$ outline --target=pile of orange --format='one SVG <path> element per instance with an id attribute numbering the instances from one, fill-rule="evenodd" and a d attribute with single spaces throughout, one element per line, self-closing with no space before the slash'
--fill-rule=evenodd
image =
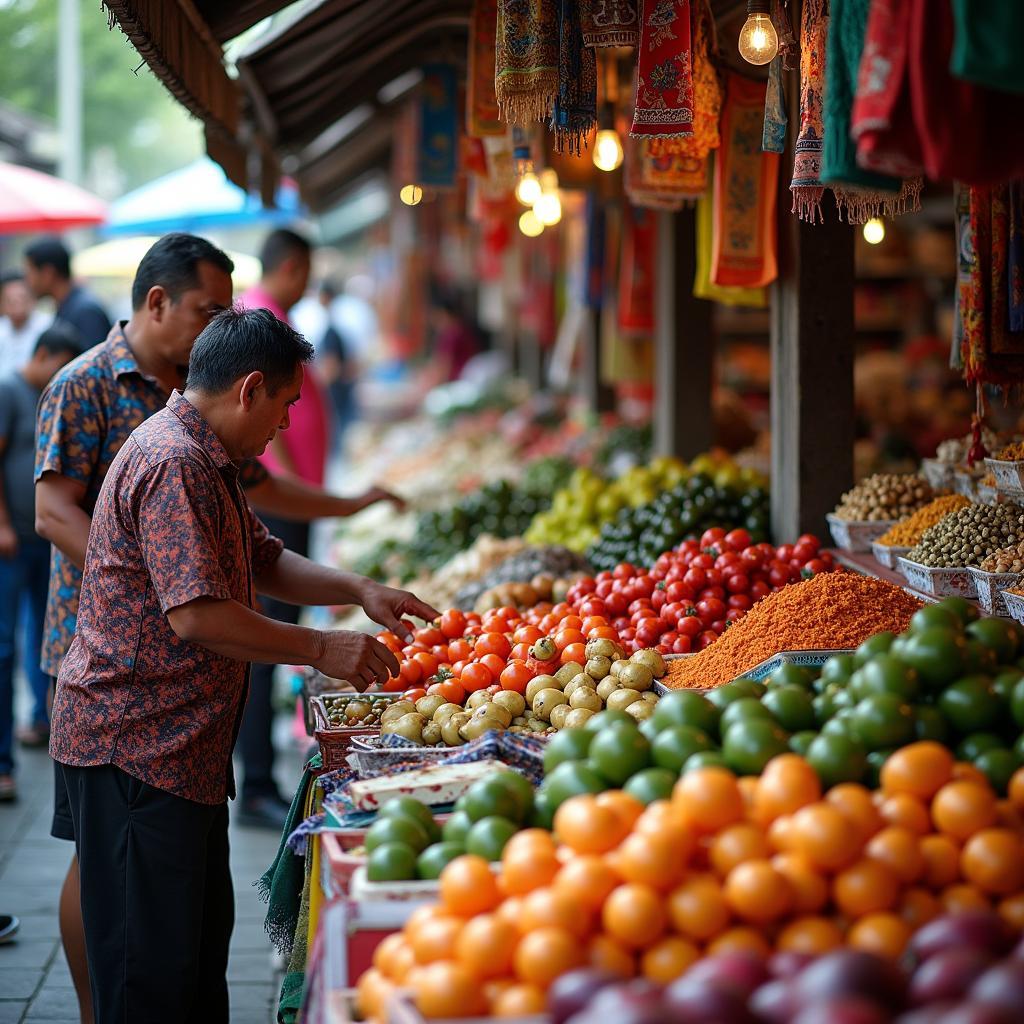
<path id="1" fill-rule="evenodd" d="M 741 948 L 767 955 L 774 949 L 820 954 L 844 944 L 893 958 L 900 957 L 914 930 L 945 911 L 994 905 L 1018 929 L 1024 920 L 1024 768 L 1015 776 L 1008 801 L 999 801 L 980 771 L 959 763 L 938 743 L 920 742 L 897 751 L 886 762 L 877 792 L 855 784 L 838 785 L 823 795 L 816 772 L 795 753 L 774 758 L 759 778 L 737 778 L 725 769 L 709 767 L 683 775 L 670 798 L 645 807 L 621 791 L 570 798 L 554 818 L 555 835 L 535 829 L 518 833 L 505 848 L 500 873 L 494 877 L 485 861 L 467 855 L 452 862 L 440 876 L 440 904 L 415 911 L 403 931 L 386 939 L 359 985 L 359 1004 L 368 1017 L 381 1017 L 384 1003 L 395 987 L 410 989 L 425 1018 L 525 1014 L 543 1010 L 546 989 L 559 974 L 588 963 L 628 976 L 641 975 L 663 983 L 677 977 L 705 953 Z"/>

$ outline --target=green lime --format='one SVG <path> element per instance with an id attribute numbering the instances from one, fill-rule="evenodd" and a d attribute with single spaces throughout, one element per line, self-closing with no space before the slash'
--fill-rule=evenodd
<path id="1" fill-rule="evenodd" d="M 529 823 L 531 827 L 542 828 L 550 831 L 553 827 L 553 819 L 556 808 L 553 804 L 550 793 L 546 790 L 542 784 L 536 792 L 534 797 L 533 812 Z"/>
<path id="2" fill-rule="evenodd" d="M 611 729 L 600 732 L 594 739 L 590 748 L 588 762 L 593 769 L 615 786 L 620 786 L 635 773 L 651 765 L 651 743 L 637 730 Z"/>
<path id="3" fill-rule="evenodd" d="M 787 685 L 768 690 L 762 699 L 763 707 L 768 710 L 777 722 L 788 732 L 796 732 L 812 729 L 816 723 L 815 709 L 812 696 L 808 689 L 797 685 Z"/>
<path id="4" fill-rule="evenodd" d="M 975 604 L 961 597 L 949 596 L 938 602 L 938 606 L 952 611 L 961 623 L 965 625 L 979 618 L 980 612 Z"/>
<path id="5" fill-rule="evenodd" d="M 366 834 L 365 843 L 367 851 L 371 852 L 381 845 L 395 843 L 405 844 L 418 853 L 430 845 L 430 838 L 421 824 L 412 818 L 395 815 L 378 819 L 370 826 Z"/>
<path id="6" fill-rule="evenodd" d="M 1008 704 L 1011 704 L 1014 691 L 1017 685 L 1024 677 L 1018 669 L 1012 668 L 1001 671 L 994 679 L 992 685 L 995 693 Z"/>
<path id="7" fill-rule="evenodd" d="M 544 787 L 548 795 L 549 806 L 556 810 L 564 801 L 572 796 L 590 793 L 595 794 L 605 791 L 608 787 L 607 781 L 585 762 L 565 762 L 560 765 L 545 779 Z"/>
<path id="8" fill-rule="evenodd" d="M 891 693 L 910 703 L 917 698 L 920 688 L 917 672 L 893 656 L 886 654 L 880 654 L 871 659 L 858 673 L 862 681 L 861 698 L 878 693 Z"/>
<path id="9" fill-rule="evenodd" d="M 545 747 L 543 759 L 544 774 L 549 774 L 558 765 L 566 761 L 583 760 L 587 757 L 594 733 L 581 728 L 572 728 L 559 731 L 549 739 Z"/>
<path id="10" fill-rule="evenodd" d="M 678 778 L 679 773 L 663 768 L 655 767 L 645 769 L 632 776 L 623 787 L 624 791 L 646 805 L 655 801 L 671 797 L 674 785 Z"/>
<path id="11" fill-rule="evenodd" d="M 998 618 L 985 618 L 972 622 L 967 628 L 967 634 L 995 652 L 1000 664 L 1012 664 L 1018 654 L 1019 649 L 1018 634 L 1011 624 Z"/>
<path id="12" fill-rule="evenodd" d="M 442 827 L 442 837 L 445 842 L 452 842 L 464 846 L 466 838 L 473 822 L 466 810 L 454 810 Z"/>
<path id="13" fill-rule="evenodd" d="M 885 631 L 874 635 L 866 640 L 857 648 L 852 657 L 855 665 L 861 667 L 877 655 L 888 652 L 896 638 L 895 634 L 889 631 Z"/>
<path id="14" fill-rule="evenodd" d="M 913 708 L 894 694 L 882 693 L 866 697 L 855 706 L 851 718 L 851 732 L 869 751 L 905 745 L 914 739 L 915 731 Z"/>
<path id="15" fill-rule="evenodd" d="M 993 788 L 1000 796 L 1005 795 L 1011 777 L 1020 765 L 1020 761 L 1015 752 L 1005 748 L 993 748 L 982 753 L 973 761 L 974 766 L 985 774 Z"/>
<path id="16" fill-rule="evenodd" d="M 524 808 L 520 793 L 510 787 L 506 781 L 500 777 L 507 773 L 501 772 L 481 779 L 473 783 L 464 795 L 464 809 L 473 822 L 492 816 L 500 816 L 517 822 L 523 820 Z"/>
<path id="17" fill-rule="evenodd" d="M 815 715 L 816 724 L 820 727 L 826 723 L 840 710 L 836 703 L 836 690 L 827 690 L 814 697 L 812 704 Z"/>
<path id="18" fill-rule="evenodd" d="M 534 785 L 524 776 L 515 770 L 508 770 L 497 773 L 493 778 L 507 789 L 517 795 L 521 808 L 520 814 L 517 820 L 521 823 L 527 819 L 531 813 L 535 790 Z"/>
<path id="19" fill-rule="evenodd" d="M 961 675 L 967 652 L 967 644 L 962 634 L 951 628 L 930 627 L 912 635 L 898 656 L 919 673 L 922 683 L 929 687 L 938 688 L 955 680 Z"/>
<path id="20" fill-rule="evenodd" d="M 750 718 L 737 722 L 725 731 L 722 747 L 722 753 L 729 768 L 741 775 L 759 775 L 766 764 L 774 757 L 789 751 L 788 735 L 776 722 L 760 718 Z"/>
<path id="21" fill-rule="evenodd" d="M 924 606 L 916 612 L 910 619 L 909 630 L 912 634 L 919 634 L 927 630 L 934 628 L 950 629 L 959 631 L 964 627 L 958 614 L 948 607 L 938 604 Z"/>
<path id="22" fill-rule="evenodd" d="M 427 847 L 419 856 L 416 862 L 417 875 L 420 879 L 431 880 L 439 878 L 441 872 L 450 861 L 466 852 L 462 844 L 454 842 L 442 841 Z"/>
<path id="23" fill-rule="evenodd" d="M 844 713 L 837 714 L 824 724 L 819 731 L 821 735 L 833 735 L 852 736 L 851 717 L 852 712 L 844 709 Z"/>
<path id="24" fill-rule="evenodd" d="M 931 740 L 942 744 L 946 743 L 949 732 L 945 718 L 939 710 L 932 705 L 916 704 L 914 708 L 915 722 L 915 739 L 920 740 Z"/>
<path id="25" fill-rule="evenodd" d="M 378 811 L 378 818 L 394 816 L 411 818 L 419 822 L 427 832 L 432 842 L 436 842 L 440 835 L 440 830 L 435 821 L 431 810 L 420 801 L 410 796 L 400 795 L 387 801 Z"/>
<path id="26" fill-rule="evenodd" d="M 407 881 L 415 879 L 417 875 L 417 850 L 407 844 L 400 842 L 385 842 L 370 851 L 367 860 L 367 877 L 369 882 Z"/>
<path id="27" fill-rule="evenodd" d="M 736 723 L 756 718 L 771 721 L 775 721 L 772 713 L 762 702 L 762 700 L 752 697 L 745 697 L 731 702 L 724 710 L 720 722 L 720 731 L 723 738 L 731 726 Z"/>
<path id="28" fill-rule="evenodd" d="M 938 707 L 954 730 L 963 735 L 987 730 L 998 723 L 1001 716 L 1002 706 L 992 687 L 991 677 L 982 675 L 966 676 L 947 686 L 938 699 Z"/>
<path id="29" fill-rule="evenodd" d="M 607 709 L 594 715 L 586 721 L 584 729 L 588 733 L 595 734 L 609 727 L 622 725 L 636 729 L 637 722 L 634 718 L 622 711 Z"/>
<path id="30" fill-rule="evenodd" d="M 651 717 L 640 722 L 638 728 L 640 732 L 649 742 L 653 743 L 659 732 L 659 728 Z"/>
<path id="31" fill-rule="evenodd" d="M 811 744 L 817 738 L 818 733 L 812 730 L 805 730 L 792 734 L 789 741 L 789 747 L 791 751 L 805 757 Z"/>
<path id="32" fill-rule="evenodd" d="M 692 755 L 687 760 L 683 767 L 683 774 L 702 768 L 709 767 L 718 767 L 727 768 L 729 767 L 721 751 L 711 750 L 707 751 L 701 751 Z"/>
<path id="33" fill-rule="evenodd" d="M 867 766 L 866 754 L 862 746 L 853 738 L 843 735 L 819 735 L 810 745 L 805 756 L 808 762 L 818 774 L 825 789 L 846 782 L 860 782 L 864 777 Z"/>
<path id="34" fill-rule="evenodd" d="M 699 729 L 711 736 L 717 735 L 720 710 L 704 695 L 693 690 L 681 690 L 664 695 L 657 703 L 651 719 L 659 730 L 674 725 L 689 726 Z"/>
<path id="35" fill-rule="evenodd" d="M 732 702 L 749 697 L 759 697 L 765 692 L 765 687 L 754 680 L 742 677 L 711 690 L 707 695 L 707 699 L 722 711 Z"/>
<path id="36" fill-rule="evenodd" d="M 831 657 L 824 663 L 818 682 L 821 688 L 831 683 L 845 683 L 853 673 L 857 666 L 852 655 L 846 654 L 838 654 Z"/>
<path id="37" fill-rule="evenodd" d="M 975 732 L 966 737 L 956 746 L 956 760 L 973 762 L 985 751 L 1004 747 L 1004 740 L 999 736 L 990 732 Z"/>
<path id="38" fill-rule="evenodd" d="M 984 645 L 979 641 L 968 636 L 967 640 L 963 674 L 967 675 L 976 674 L 995 675 L 999 668 L 999 661 L 995 650 Z"/>
<path id="39" fill-rule="evenodd" d="M 663 729 L 658 735 L 651 746 L 651 754 L 654 764 L 660 768 L 666 769 L 678 775 L 687 759 L 695 752 L 713 749 L 714 745 L 709 736 L 699 729 L 684 725 L 676 725 Z"/>
<path id="40" fill-rule="evenodd" d="M 873 750 L 867 754 L 866 784 L 873 789 L 877 789 L 880 784 L 881 771 L 886 761 L 893 752 L 892 749 Z"/>
<path id="41" fill-rule="evenodd" d="M 1011 695 L 1010 706 L 1014 721 L 1020 728 L 1024 729 L 1024 677 L 1014 687 Z"/>
<path id="42" fill-rule="evenodd" d="M 1021 733 L 1016 740 L 1013 747 L 1013 751 L 1019 763 L 1024 764 L 1024 733 Z"/>
<path id="43" fill-rule="evenodd" d="M 798 686 L 806 689 L 812 686 L 814 679 L 813 673 L 808 669 L 792 663 L 786 662 L 773 672 L 767 683 L 768 688 L 787 686 Z"/>
<path id="44" fill-rule="evenodd" d="M 510 820 L 499 816 L 494 816 L 481 819 L 474 823 L 468 834 L 465 845 L 467 853 L 477 855 L 489 861 L 500 860 L 502 852 L 507 842 L 518 830 L 517 824 Z"/>

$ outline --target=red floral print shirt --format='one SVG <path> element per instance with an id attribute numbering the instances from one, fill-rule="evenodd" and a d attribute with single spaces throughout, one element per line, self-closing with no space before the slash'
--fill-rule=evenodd
<path id="1" fill-rule="evenodd" d="M 75 637 L 60 669 L 53 708 L 50 753 L 58 762 L 79 766 L 112 764 L 150 785 L 202 804 L 216 804 L 234 795 L 231 756 L 247 688 L 248 665 L 179 638 L 168 623 L 167 612 L 200 597 L 235 600 L 256 607 L 255 578 L 278 558 L 283 546 L 251 511 L 238 484 L 238 471 L 210 426 L 186 399 L 175 390 L 165 408 L 134 430 L 111 464 L 94 508 Z"/>

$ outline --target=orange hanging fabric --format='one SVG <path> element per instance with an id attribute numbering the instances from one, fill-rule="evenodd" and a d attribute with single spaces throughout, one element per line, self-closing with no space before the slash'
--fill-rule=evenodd
<path id="1" fill-rule="evenodd" d="M 500 119 L 495 91 L 495 57 L 497 18 L 497 0 L 474 0 L 470 26 L 467 83 L 468 97 L 466 106 L 467 114 L 467 134 L 476 138 L 503 135 L 507 129 Z"/>

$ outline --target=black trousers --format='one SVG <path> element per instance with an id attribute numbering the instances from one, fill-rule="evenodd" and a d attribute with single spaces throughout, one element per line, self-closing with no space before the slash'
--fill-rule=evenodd
<path id="1" fill-rule="evenodd" d="M 203 805 L 149 786 L 114 766 L 78 767 L 62 765 L 75 829 L 88 964 L 96 1024 L 229 1024 L 229 1007 L 226 975 L 230 938 L 234 922 L 234 897 L 229 865 L 227 804 Z"/>
<path id="2" fill-rule="evenodd" d="M 273 674 L 275 666 L 255 663 L 251 667 L 248 699 L 243 713 L 238 742 L 243 764 L 241 795 L 242 800 L 279 795 L 273 775 L 274 755 L 272 732 L 274 716 L 272 701 Z M 286 548 L 300 555 L 308 555 L 310 525 L 262 517 L 270 532 L 280 538 Z M 260 598 L 261 610 L 269 617 L 291 624 L 297 624 L 301 607 L 266 598 Z"/>

